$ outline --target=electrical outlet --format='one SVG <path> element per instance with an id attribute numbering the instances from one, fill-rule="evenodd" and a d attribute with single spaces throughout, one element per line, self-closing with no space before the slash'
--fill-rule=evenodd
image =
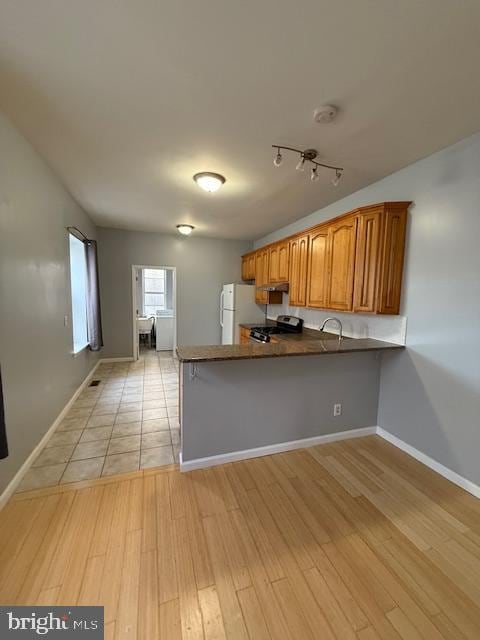
<path id="1" fill-rule="evenodd" d="M 337 417 L 341 415 L 342 411 L 342 406 L 339 402 L 338 404 L 334 404 L 333 411 L 334 418 L 335 417 Z"/>
<path id="2" fill-rule="evenodd" d="M 65 315 L 64 318 L 64 327 L 68 327 L 68 319 L 69 321 L 68 315 Z"/>

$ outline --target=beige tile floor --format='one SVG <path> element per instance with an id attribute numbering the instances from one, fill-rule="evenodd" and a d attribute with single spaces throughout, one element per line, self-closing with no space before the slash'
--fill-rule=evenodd
<path id="1" fill-rule="evenodd" d="M 53 485 L 91 479 L 108 475 L 171 464 L 178 461 L 179 446 L 178 397 L 178 362 L 171 352 L 157 352 L 146 349 L 135 363 L 100 364 L 93 379 L 100 380 L 99 386 L 86 388 L 40 453 L 20 484 L 18 492 Z"/>

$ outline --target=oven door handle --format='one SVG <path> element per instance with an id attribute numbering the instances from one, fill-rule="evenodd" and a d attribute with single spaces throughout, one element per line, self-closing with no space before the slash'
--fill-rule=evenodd
<path id="1" fill-rule="evenodd" d="M 252 342 L 264 344 L 266 344 L 266 342 L 262 340 L 255 338 L 251 336 L 250 335 L 249 340 Z"/>

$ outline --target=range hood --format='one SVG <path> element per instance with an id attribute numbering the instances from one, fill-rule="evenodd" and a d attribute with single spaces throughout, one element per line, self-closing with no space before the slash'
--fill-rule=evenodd
<path id="1" fill-rule="evenodd" d="M 257 288 L 258 290 L 263 291 L 272 292 L 276 291 L 283 292 L 288 292 L 289 288 L 289 283 L 287 282 L 283 282 L 279 283 L 275 283 L 265 284 L 258 287 Z"/>

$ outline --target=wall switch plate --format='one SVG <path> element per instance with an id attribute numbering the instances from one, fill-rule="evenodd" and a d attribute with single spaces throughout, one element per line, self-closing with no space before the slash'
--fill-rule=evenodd
<path id="1" fill-rule="evenodd" d="M 342 406 L 339 402 L 338 404 L 334 404 L 333 411 L 334 418 L 335 417 L 337 417 L 341 415 L 342 411 Z"/>

